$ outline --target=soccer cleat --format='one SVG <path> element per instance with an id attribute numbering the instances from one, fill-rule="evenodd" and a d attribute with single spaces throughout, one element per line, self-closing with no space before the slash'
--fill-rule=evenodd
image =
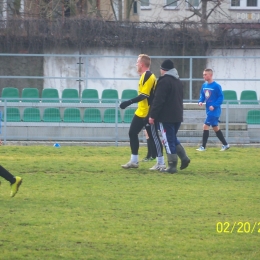
<path id="1" fill-rule="evenodd" d="M 15 183 L 11 184 L 11 192 L 10 196 L 13 197 L 14 197 L 17 192 L 18 192 L 19 188 L 19 187 L 22 183 L 22 178 L 17 176 L 14 178 L 16 179 Z"/>
<path id="2" fill-rule="evenodd" d="M 230 147 L 228 143 L 227 145 L 223 145 L 220 151 L 224 151 L 229 149 Z"/>
<path id="3" fill-rule="evenodd" d="M 135 163 L 131 161 L 130 161 L 124 165 L 120 165 L 123 166 L 121 167 L 126 169 L 133 168 L 138 168 L 139 167 L 138 163 Z"/>
<path id="4" fill-rule="evenodd" d="M 156 163 L 153 167 L 150 168 L 150 170 L 154 170 L 155 172 L 155 170 L 159 171 L 164 170 L 166 169 L 166 165 L 164 164 L 160 164 Z"/>
<path id="5" fill-rule="evenodd" d="M 196 150 L 201 152 L 207 150 L 202 146 L 201 146 L 197 149 Z"/>

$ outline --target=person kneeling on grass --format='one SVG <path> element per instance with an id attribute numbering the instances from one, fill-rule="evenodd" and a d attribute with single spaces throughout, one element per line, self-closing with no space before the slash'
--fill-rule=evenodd
<path id="1" fill-rule="evenodd" d="M 5 179 L 10 182 L 11 187 L 11 191 L 10 196 L 12 197 L 16 196 L 15 195 L 18 191 L 19 187 L 22 183 L 22 178 L 18 176 L 13 176 L 10 172 L 0 165 L 0 176 L 4 178 Z M 0 183 L 1 185 L 1 181 Z"/>

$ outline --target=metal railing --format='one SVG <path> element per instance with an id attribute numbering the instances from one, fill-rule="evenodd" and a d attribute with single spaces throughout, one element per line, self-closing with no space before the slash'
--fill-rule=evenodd
<path id="1" fill-rule="evenodd" d="M 127 110 L 121 110 L 118 103 L 122 100 L 117 100 L 113 103 L 62 103 L 62 98 L 60 103 L 30 102 L 7 102 L 6 98 L 4 101 L 0 102 L 0 113 L 2 113 L 2 129 L 0 137 L 5 143 L 9 141 L 71 141 L 94 142 L 114 142 L 116 146 L 120 142 L 125 142 L 129 141 L 128 133 L 131 120 L 131 115 L 126 119 L 125 115 Z M 226 104 L 222 105 L 221 126 L 223 132 L 230 143 L 249 143 L 260 142 L 260 125 L 259 118 L 255 118 L 255 120 L 248 122 L 248 111 L 255 110 L 260 110 L 260 104 L 245 105 L 241 104 L 229 104 L 228 100 Z M 181 141 L 196 144 L 201 141 L 202 131 L 202 127 L 205 117 L 205 110 L 198 107 L 195 99 L 191 103 L 186 99 L 184 114 L 184 121 L 178 135 Z M 46 108 L 57 108 L 59 112 L 60 116 L 59 120 L 49 121 L 44 121 L 44 113 Z M 87 120 L 84 115 L 86 109 L 97 109 L 100 113 L 100 120 Z M 214 142 L 218 142 L 212 130 L 211 137 Z M 127 108 L 135 110 L 136 104 Z M 140 138 L 143 138 L 142 133 L 140 133 Z M 66 110 L 69 111 L 65 116 Z M 17 113 L 19 114 L 17 119 Z"/>
<path id="2" fill-rule="evenodd" d="M 0 79 L 25 80 L 23 79 L 32 80 L 41 80 L 48 81 L 52 80 L 63 81 L 70 81 L 72 86 L 75 86 L 76 81 L 78 85 L 79 94 L 81 94 L 83 88 L 94 88 L 95 85 L 90 85 L 90 82 L 95 82 L 100 81 L 104 85 L 110 81 L 116 82 L 119 81 L 139 81 L 139 76 L 121 77 L 120 72 L 115 74 L 113 77 L 108 77 L 103 69 L 101 76 L 95 76 L 89 71 L 92 66 L 91 60 L 110 59 L 113 61 L 117 61 L 121 59 L 127 59 L 131 60 L 132 67 L 135 67 L 136 56 L 104 55 L 68 54 L 10 54 L 0 53 L 0 57 L 6 57 L 11 58 L 13 57 L 28 58 L 32 57 L 37 58 L 60 58 L 69 59 L 73 58 L 77 59 L 76 65 L 77 69 L 77 75 L 70 75 L 65 76 L 55 75 L 50 75 L 46 72 L 42 70 L 42 75 L 0 75 Z M 181 80 L 186 84 L 187 82 L 188 92 L 186 97 L 190 102 L 195 98 L 193 93 L 196 87 L 197 93 L 201 86 L 194 86 L 195 83 L 203 82 L 202 75 L 202 70 L 205 68 L 206 64 L 217 59 L 221 59 L 226 61 L 235 60 L 254 60 L 259 62 L 260 56 L 151 56 L 152 60 L 152 70 L 159 78 L 159 70 L 162 60 L 170 58 L 177 61 L 176 67 L 181 74 Z M 224 82 L 234 82 L 238 83 L 245 82 L 259 82 L 260 78 L 255 77 L 242 78 L 220 77 L 214 79 L 220 83 Z M 68 60 L 67 65 L 60 70 L 66 69 L 70 66 L 70 62 Z M 116 66 L 111 62 L 110 62 L 111 66 Z M 116 68 L 112 69 L 116 71 Z"/>

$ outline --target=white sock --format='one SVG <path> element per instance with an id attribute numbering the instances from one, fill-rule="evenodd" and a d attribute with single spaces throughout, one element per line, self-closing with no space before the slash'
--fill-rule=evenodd
<path id="1" fill-rule="evenodd" d="M 159 165 L 165 164 L 164 163 L 164 156 L 160 156 L 162 157 L 157 157 L 157 161 Z"/>
<path id="2" fill-rule="evenodd" d="M 132 153 L 131 158 L 131 162 L 136 163 L 138 163 L 138 155 L 133 155 Z"/>

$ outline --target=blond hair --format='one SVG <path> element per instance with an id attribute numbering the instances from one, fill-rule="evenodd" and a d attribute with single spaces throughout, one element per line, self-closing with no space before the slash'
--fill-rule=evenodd
<path id="1" fill-rule="evenodd" d="M 146 54 L 141 54 L 137 57 L 139 57 L 141 62 L 148 68 L 150 68 L 151 62 L 151 58 Z"/>

